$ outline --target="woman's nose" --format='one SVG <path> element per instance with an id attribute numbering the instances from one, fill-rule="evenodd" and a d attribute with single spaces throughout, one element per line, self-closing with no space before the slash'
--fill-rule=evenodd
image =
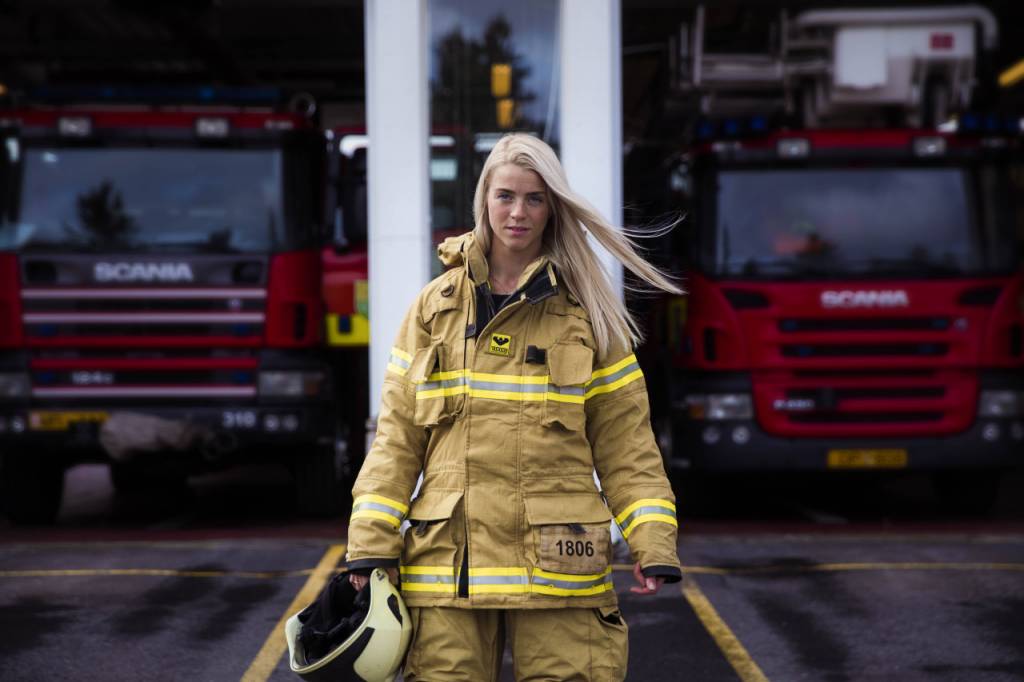
<path id="1" fill-rule="evenodd" d="M 511 216 L 521 216 L 525 214 L 525 206 L 523 200 L 517 200 L 512 203 Z"/>

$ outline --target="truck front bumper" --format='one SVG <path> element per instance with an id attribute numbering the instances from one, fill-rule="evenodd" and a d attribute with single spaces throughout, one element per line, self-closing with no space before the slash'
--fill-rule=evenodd
<path id="1" fill-rule="evenodd" d="M 967 431 L 952 436 L 890 439 L 839 439 L 783 438 L 765 433 L 754 420 L 695 421 L 689 418 L 681 411 L 673 411 L 671 453 L 665 462 L 673 470 L 734 471 L 808 471 L 872 469 L 948 470 L 1013 468 L 1024 464 L 1024 421 L 1017 419 L 980 419 Z"/>
<path id="2" fill-rule="evenodd" d="M 240 455 L 246 457 L 293 457 L 302 453 L 293 446 L 308 449 L 313 446 L 333 443 L 334 408 L 327 402 L 318 403 L 267 405 L 136 406 L 70 405 L 21 409 L 9 406 L 0 406 L 0 450 L 36 451 L 71 463 L 111 459 L 101 440 L 101 429 L 112 424 L 125 424 L 132 430 L 153 428 L 154 434 L 133 432 L 129 440 L 149 452 L 176 452 L 210 462 L 230 460 Z M 166 444 L 168 431 L 184 434 L 170 445 Z"/>

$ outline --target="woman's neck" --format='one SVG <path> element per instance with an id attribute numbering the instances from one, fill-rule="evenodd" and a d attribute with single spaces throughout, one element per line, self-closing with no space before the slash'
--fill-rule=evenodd
<path id="1" fill-rule="evenodd" d="M 519 279 L 528 265 L 540 255 L 539 249 L 537 253 L 513 252 L 503 248 L 501 244 L 495 240 L 492 244 L 491 251 L 488 257 L 489 277 L 491 286 L 494 293 L 503 294 L 511 294 L 516 290 Z"/>

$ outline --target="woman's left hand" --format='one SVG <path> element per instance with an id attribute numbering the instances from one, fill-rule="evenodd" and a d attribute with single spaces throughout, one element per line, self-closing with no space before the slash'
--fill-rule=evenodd
<path id="1" fill-rule="evenodd" d="M 665 582 L 665 577 L 646 577 L 643 575 L 640 563 L 636 562 L 633 569 L 633 575 L 640 587 L 631 587 L 630 591 L 637 594 L 645 595 L 656 594 Z"/>

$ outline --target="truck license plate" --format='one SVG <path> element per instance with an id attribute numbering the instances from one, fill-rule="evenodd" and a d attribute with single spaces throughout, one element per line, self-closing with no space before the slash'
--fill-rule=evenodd
<path id="1" fill-rule="evenodd" d="M 834 449 L 828 451 L 827 466 L 831 469 L 891 469 L 906 468 L 908 461 L 908 455 L 906 449 Z"/>
<path id="2" fill-rule="evenodd" d="M 107 412 L 93 411 L 76 411 L 72 412 L 48 411 L 36 411 L 30 413 L 29 418 L 30 429 L 40 431 L 61 431 L 68 430 L 72 423 L 90 422 L 99 424 L 107 420 L 109 416 Z"/>

